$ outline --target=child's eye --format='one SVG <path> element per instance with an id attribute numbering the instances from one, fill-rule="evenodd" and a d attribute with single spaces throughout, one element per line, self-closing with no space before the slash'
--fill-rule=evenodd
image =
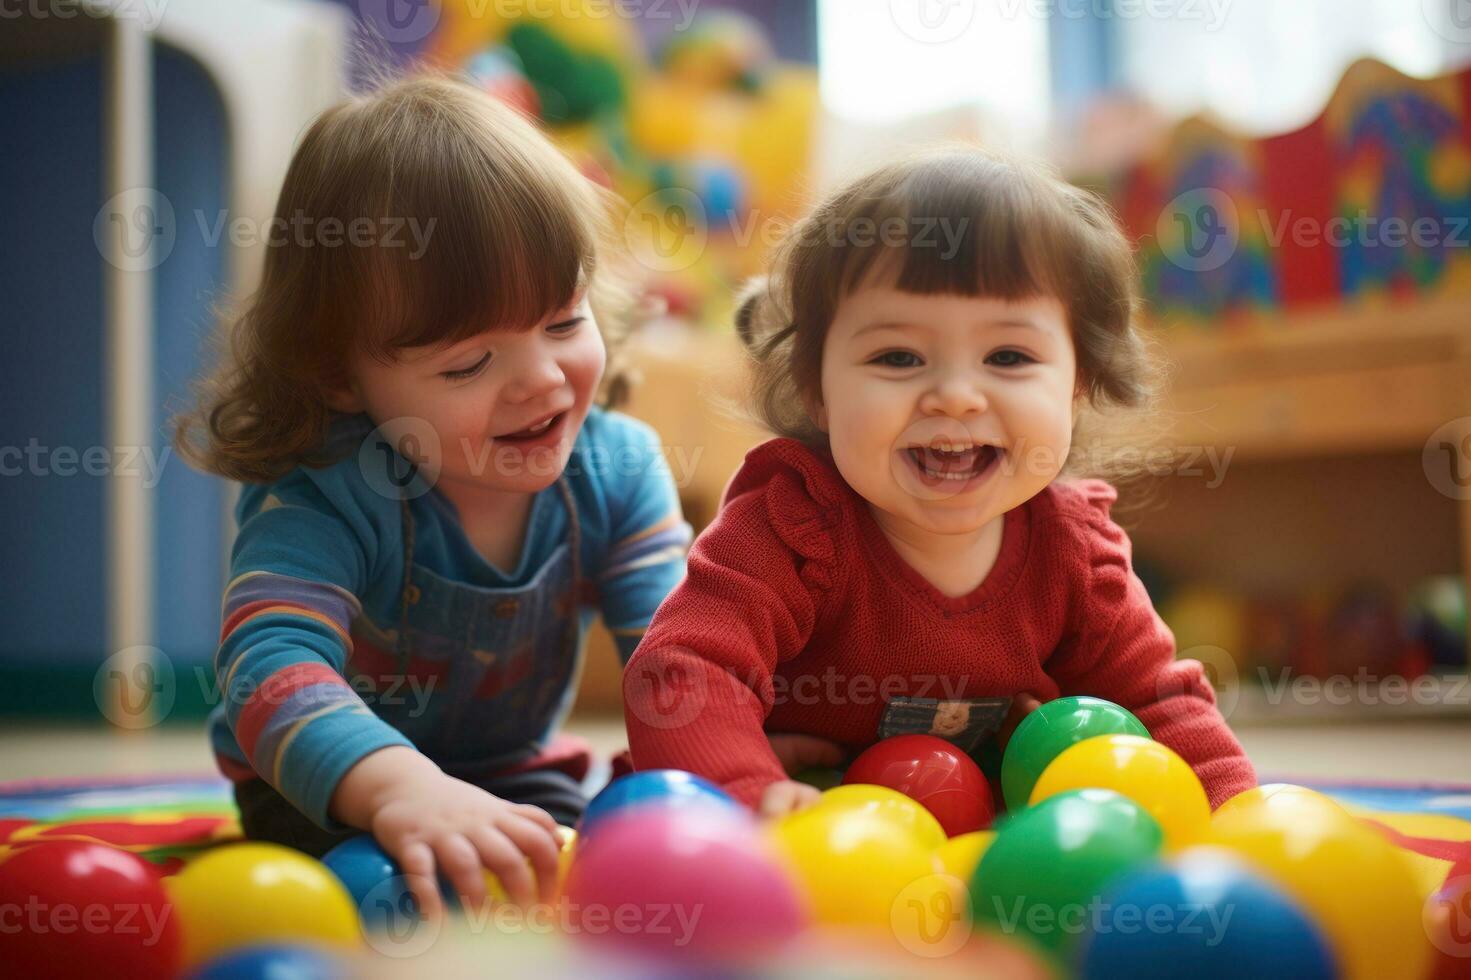
<path id="1" fill-rule="evenodd" d="M 573 333 L 581 325 L 585 318 L 582 316 L 576 316 L 569 319 L 548 325 L 547 330 L 551 334 L 564 336 Z"/>
<path id="2" fill-rule="evenodd" d="M 894 350 L 881 353 L 872 358 L 868 363 L 891 368 L 909 368 L 922 366 L 923 362 L 919 356 L 909 351 Z"/>
<path id="3" fill-rule="evenodd" d="M 1022 352 L 1010 349 L 994 352 L 988 359 L 988 363 L 1004 368 L 1021 366 L 1036 362 L 1033 358 Z"/>
<path id="4" fill-rule="evenodd" d="M 448 380 L 464 380 L 475 376 L 491 361 L 491 355 L 488 351 L 482 358 L 473 365 L 463 369 L 441 372 L 441 376 Z"/>

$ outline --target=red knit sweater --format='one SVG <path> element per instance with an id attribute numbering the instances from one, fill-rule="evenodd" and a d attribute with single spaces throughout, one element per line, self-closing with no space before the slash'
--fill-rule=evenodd
<path id="1" fill-rule="evenodd" d="M 1103 481 L 1059 482 L 1005 515 L 1002 545 L 995 565 L 980 586 L 964 597 L 945 597 L 896 553 L 860 497 L 845 483 L 830 458 L 789 439 L 774 439 L 752 450 L 727 490 L 719 516 L 691 548 L 687 577 L 662 604 L 624 674 L 625 715 L 635 768 L 679 768 L 702 774 L 752 806 L 768 784 L 786 777 L 763 732 L 805 733 L 834 740 L 853 753 L 874 743 L 888 697 L 974 698 L 1029 693 L 1040 700 L 1087 693 L 1130 708 L 1157 740 L 1175 750 L 1196 769 L 1214 806 L 1256 782 L 1253 769 L 1220 713 L 1198 661 L 1175 661 L 1173 639 L 1131 568 L 1130 540 L 1108 515 L 1117 492 Z"/>

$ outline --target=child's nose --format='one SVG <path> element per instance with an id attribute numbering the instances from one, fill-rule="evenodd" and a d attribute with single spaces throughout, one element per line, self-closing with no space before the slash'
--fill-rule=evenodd
<path id="1" fill-rule="evenodd" d="M 516 365 L 512 378 L 504 389 L 505 398 L 513 402 L 530 401 L 562 386 L 567 378 L 555 359 L 540 353 L 528 357 Z"/>
<path id="2" fill-rule="evenodd" d="M 941 414 L 957 417 L 962 417 L 984 413 L 989 407 L 989 401 L 979 381 L 972 373 L 964 371 L 952 371 L 937 379 L 936 383 L 922 395 L 920 408 L 927 415 Z"/>

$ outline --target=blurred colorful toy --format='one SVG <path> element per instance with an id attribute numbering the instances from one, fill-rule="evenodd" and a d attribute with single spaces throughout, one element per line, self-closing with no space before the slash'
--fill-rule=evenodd
<path id="1" fill-rule="evenodd" d="M 1009 816 L 999 827 L 996 838 L 986 850 L 969 885 L 976 920 L 1005 931 L 1027 935 L 1045 948 L 1060 952 L 1071 949 L 1082 931 L 1087 912 L 1116 879 L 1152 859 L 1160 850 L 1164 835 L 1158 823 L 1142 807 L 1113 790 L 1085 789 L 1059 794 Z"/>
<path id="2" fill-rule="evenodd" d="M 1191 767 L 1171 749 L 1148 738 L 1135 735 L 1101 735 L 1080 742 L 1063 751 L 1043 772 L 1031 794 L 1032 805 L 1067 791 L 1092 787 L 1115 790 L 1139 804 L 1160 824 L 1167 846 L 1174 850 L 1198 841 L 1208 830 L 1212 812 L 1204 789 Z"/>
<path id="3" fill-rule="evenodd" d="M 1297 900 L 1327 934 L 1344 980 L 1424 976 L 1430 963 L 1430 945 L 1421 921 L 1423 899 L 1406 855 L 1335 803 L 1309 791 L 1279 787 L 1224 805 L 1212 819 L 1212 841 L 1238 854 Z"/>
<path id="4" fill-rule="evenodd" d="M 1184 976 L 1196 980 L 1237 980 L 1242 977 L 1291 977 L 1295 980 L 1334 980 L 1338 971 L 1324 935 L 1296 903 L 1227 852 L 1212 848 L 1191 848 L 1165 866 L 1147 869 L 1125 877 L 1105 897 L 1105 908 L 1113 914 L 1084 940 L 1079 957 L 1079 975 L 1082 980 L 1170 980 Z"/>
<path id="5" fill-rule="evenodd" d="M 952 837 L 988 828 L 996 815 L 990 787 L 976 763 L 944 738 L 913 733 L 885 739 L 868 748 L 853 761 L 842 780 L 846 784 L 872 784 L 893 789 L 919 802 L 938 820 L 946 835 Z"/>
<path id="6" fill-rule="evenodd" d="M 1072 745 L 1095 736 L 1111 734 L 1130 734 L 1147 737 L 1149 733 L 1132 713 L 1112 702 L 1093 697 L 1064 697 L 1045 703 L 1026 716 L 1018 726 L 1008 742 L 1002 764 L 1001 782 L 1007 808 L 1014 811 L 1022 809 L 1029 803 L 1036 781 L 1055 758 Z"/>
<path id="7" fill-rule="evenodd" d="M 1215 647 L 1225 650 L 1229 656 L 1242 660 L 1246 658 L 1248 630 L 1248 605 L 1244 598 L 1224 589 L 1197 584 L 1183 586 L 1175 591 L 1168 601 L 1159 606 L 1159 614 L 1174 634 L 1177 648 L 1183 656 L 1199 657 L 1189 651 L 1197 647 Z"/>
<path id="8" fill-rule="evenodd" d="M 320 950 L 308 947 L 283 945 L 259 945 L 245 948 L 212 960 L 188 975 L 188 980 L 347 980 L 359 974 L 340 959 Z"/>
<path id="9" fill-rule="evenodd" d="M 683 83 L 707 88 L 734 90 L 747 93 L 759 92 L 773 68 L 775 57 L 762 27 L 750 17 L 736 11 L 721 10 L 699 13 L 685 30 L 677 33 L 662 47 L 657 64 L 672 78 Z"/>
<path id="10" fill-rule="evenodd" d="M 714 808 L 739 809 L 740 805 L 721 789 L 699 776 L 680 770 L 647 770 L 624 776 L 611 782 L 590 801 L 579 824 L 579 832 L 584 839 L 589 838 L 601 821 L 622 809 L 649 806 L 672 808 L 695 806 L 707 809 Z"/>
<path id="11" fill-rule="evenodd" d="M 403 929 L 421 916 L 418 905 L 399 866 L 382 848 L 371 834 L 361 834 L 341 843 L 322 856 L 322 864 L 333 873 L 348 891 L 358 911 L 364 927 L 370 929 Z"/>
<path id="12" fill-rule="evenodd" d="M 1420 582 L 1412 591 L 1406 606 L 1406 632 L 1424 648 L 1433 663 L 1464 668 L 1467 658 L 1467 593 L 1465 580 L 1458 576 L 1435 576 Z"/>
<path id="13" fill-rule="evenodd" d="M 288 847 L 264 843 L 242 843 L 223 847 L 200 856 L 167 882 L 167 889 L 178 915 L 183 936 L 185 965 L 194 966 L 250 944 L 306 942 L 349 949 L 358 947 L 361 938 L 358 911 L 348 890 L 322 863 Z"/>
<path id="14" fill-rule="evenodd" d="M 180 968 L 181 948 L 179 923 L 155 867 L 136 855 L 107 845 L 87 841 L 48 841 L 15 848 L 0 861 L 0 967 L 9 977 L 89 978 L 101 975 L 137 980 L 171 976 Z"/>
<path id="15" fill-rule="evenodd" d="M 627 808 L 607 816 L 579 850 L 567 879 L 566 894 L 577 936 L 587 941 L 702 961 L 749 957 L 758 951 L 766 953 L 799 935 L 808 925 L 802 902 L 771 846 L 750 816 L 723 806 L 696 805 L 678 808 Z M 625 924 L 613 915 L 629 907 L 646 918 Z"/>
<path id="16" fill-rule="evenodd" d="M 823 793 L 815 807 L 842 812 L 872 814 L 901 828 L 925 848 L 934 849 L 943 845 L 947 839 L 946 832 L 936 817 L 920 803 L 905 794 L 885 786 L 847 782 L 845 778 L 845 783 Z"/>
<path id="17" fill-rule="evenodd" d="M 940 865 L 933 848 L 919 841 L 909 828 L 872 810 L 817 805 L 781 819 L 770 830 L 817 923 L 891 930 L 895 903 L 906 889 L 930 887 L 933 891 L 944 891 Z M 913 895 L 914 900 L 923 902 L 924 896 Z"/>

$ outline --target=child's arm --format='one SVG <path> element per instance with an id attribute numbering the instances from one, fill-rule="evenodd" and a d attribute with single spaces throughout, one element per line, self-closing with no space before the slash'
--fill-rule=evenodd
<path id="1" fill-rule="evenodd" d="M 693 532 L 681 512 L 676 486 L 652 428 L 622 418 L 625 443 L 616 450 L 616 457 L 634 462 L 618 468 L 607 482 L 610 527 L 608 556 L 597 575 L 603 620 L 616 642 L 621 662 L 627 664 L 643 637 L 654 612 L 685 575 L 686 555 Z"/>
<path id="2" fill-rule="evenodd" d="M 754 493 L 731 500 L 691 549 L 687 576 L 659 609 L 644 640 L 624 671 L 625 715 L 633 761 L 638 769 L 679 768 L 710 778 L 747 805 L 757 806 L 767 786 L 787 777 L 762 728 L 774 698 L 772 676 L 777 664 L 804 649 L 834 573 L 833 548 L 820 527 L 776 529 L 762 494 Z"/>
<path id="3" fill-rule="evenodd" d="M 1131 567 L 1129 541 L 1124 531 L 1107 518 L 1095 523 L 1088 585 L 1076 631 L 1053 653 L 1046 670 L 1060 686 L 1062 695 L 1091 695 L 1114 701 L 1134 712 L 1155 739 L 1180 754 L 1200 777 L 1213 808 L 1237 793 L 1256 785 L 1254 769 L 1216 706 L 1215 695 L 1198 660 L 1176 660 L 1174 637 L 1155 611 L 1145 589 Z"/>
<path id="4" fill-rule="evenodd" d="M 396 729 L 376 716 L 343 676 L 351 645 L 349 630 L 380 544 L 370 532 L 360 536 L 353 527 L 371 528 L 370 515 L 358 514 L 352 524 L 325 504 L 313 508 L 306 499 L 288 505 L 273 496 L 241 525 L 232 556 L 232 579 L 224 598 L 224 621 L 216 665 L 228 725 L 254 771 L 319 826 L 338 831 L 355 828 L 371 832 L 403 866 L 422 908 L 431 915 L 440 905 L 433 874 L 437 865 L 470 902 L 484 896 L 482 866 L 496 872 L 514 899 L 527 902 L 535 890 L 525 863 L 530 858 L 545 897 L 555 879 L 557 852 L 554 823 L 545 813 L 505 801 L 445 774 Z"/>

